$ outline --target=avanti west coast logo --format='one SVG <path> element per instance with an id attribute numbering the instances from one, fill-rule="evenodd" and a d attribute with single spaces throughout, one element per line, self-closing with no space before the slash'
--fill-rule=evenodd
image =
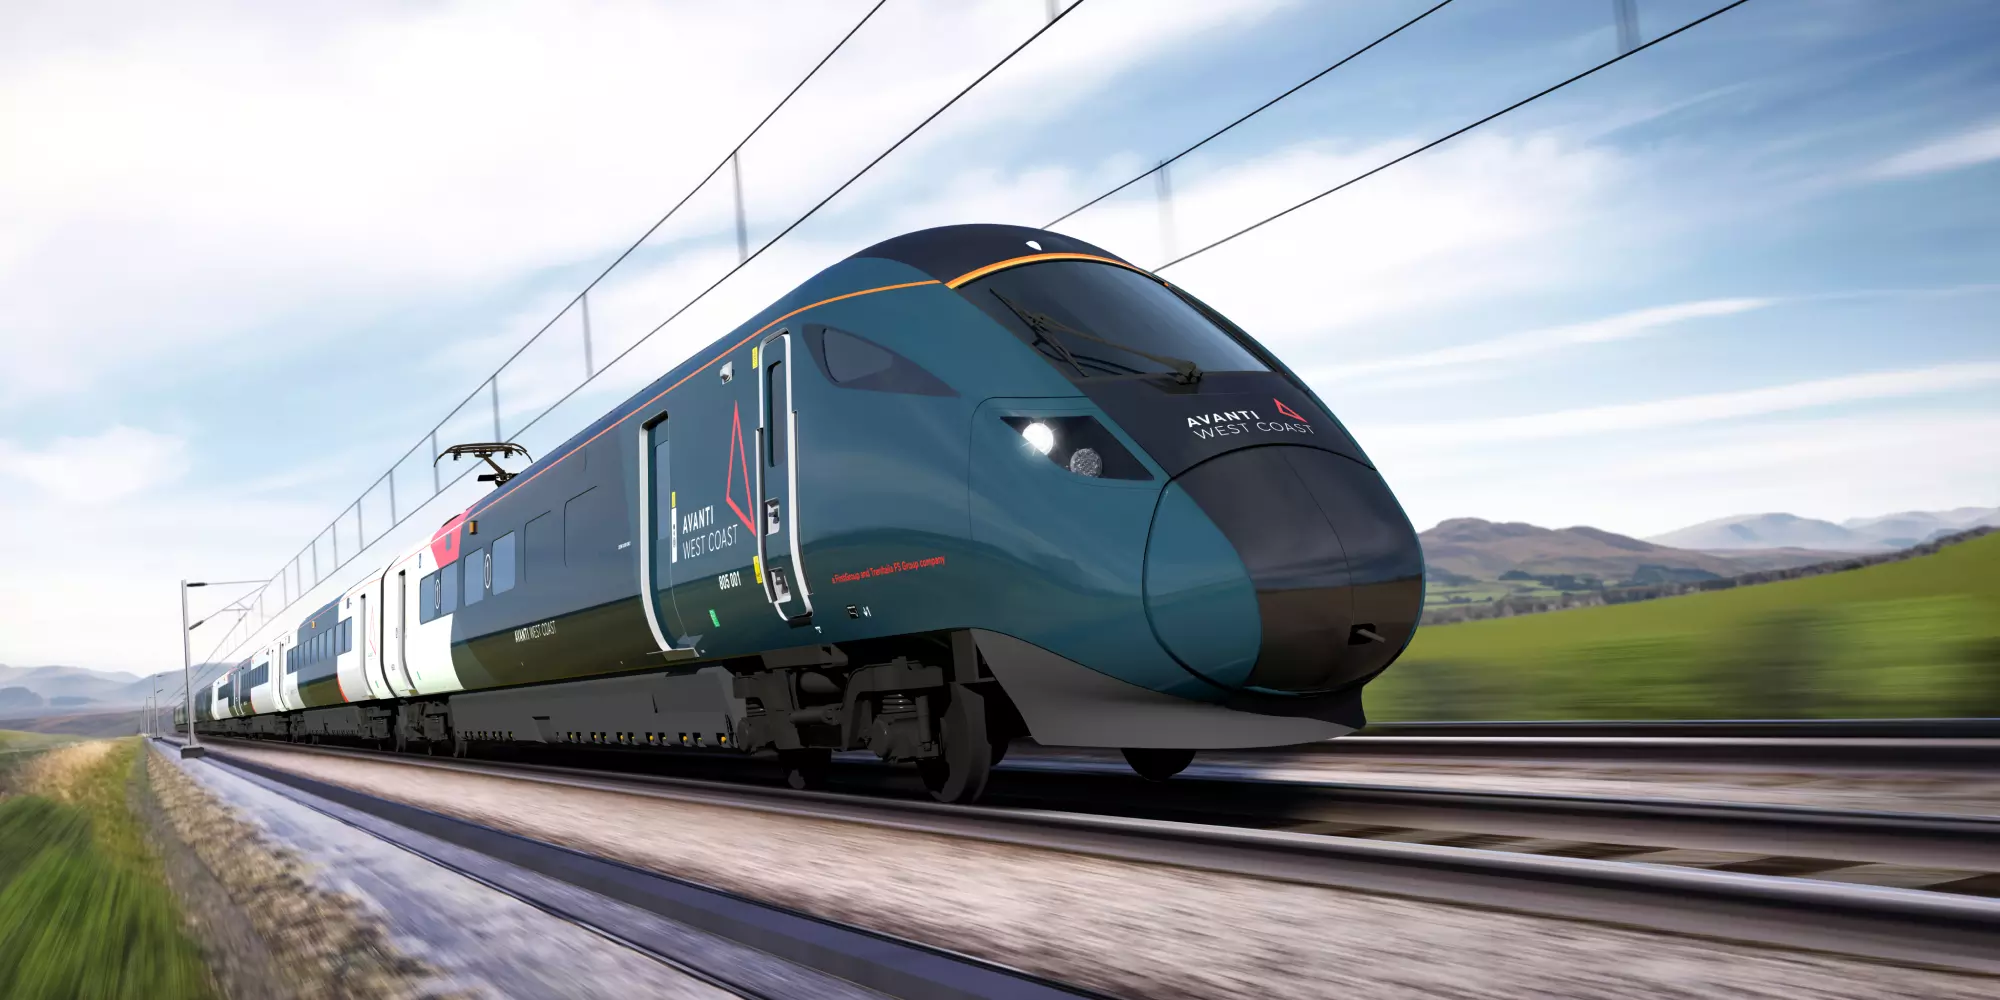
<path id="1" fill-rule="evenodd" d="M 1191 415 L 1186 418 L 1188 428 L 1197 438 L 1206 440 L 1253 433 L 1283 433 L 1313 435 L 1315 431 L 1304 417 L 1280 400 L 1272 398 L 1277 414 L 1285 419 L 1269 419 L 1254 409 L 1245 408 Z"/>

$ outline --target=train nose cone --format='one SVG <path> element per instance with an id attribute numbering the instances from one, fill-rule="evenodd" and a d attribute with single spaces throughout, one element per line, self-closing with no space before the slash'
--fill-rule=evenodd
<path id="1" fill-rule="evenodd" d="M 1360 463 L 1314 448 L 1269 446 L 1231 452 L 1202 463 L 1170 483 L 1155 519 L 1146 570 L 1148 609 L 1160 641 L 1186 665 L 1221 685 L 1300 694 L 1334 690 L 1375 675 L 1400 653 L 1414 629 L 1422 604 L 1422 558 L 1414 529 L 1377 472 Z"/>

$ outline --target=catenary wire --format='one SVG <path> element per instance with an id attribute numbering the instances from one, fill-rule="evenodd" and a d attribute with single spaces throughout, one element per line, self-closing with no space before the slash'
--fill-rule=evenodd
<path id="1" fill-rule="evenodd" d="M 1735 0 L 1645 43 L 1628 50 L 1490 114 L 1396 157 L 1252 224 L 1156 267 L 1153 271 L 1161 271 L 1220 246 L 1346 188 L 1501 117 L 1517 109 L 1558 91 L 1599 71 L 1655 46 L 1744 4 L 1750 0 Z"/>
<path id="2" fill-rule="evenodd" d="M 1163 161 L 1063 214 L 1040 228 L 1049 229 L 1082 212 L 1179 160 L 1348 63 L 1454 2 L 1454 0 L 1441 1 L 1305 79 Z"/>
<path id="3" fill-rule="evenodd" d="M 1003 67 L 1058 23 L 1082 6 L 1085 0 L 1077 0 L 1058 13 L 978 76 L 866 164 L 859 170 L 775 235 L 752 251 L 742 260 L 702 290 L 654 327 L 649 330 L 557 399 L 544 408 L 542 412 L 515 430 L 508 440 L 517 440 L 519 436 L 535 426 L 543 419 L 596 380 L 599 375 L 615 366 L 627 356 L 676 319 L 702 300 L 730 278 L 759 257 L 763 253 L 809 219 L 908 141 L 948 110 L 969 93 Z M 878 0 L 877 4 L 863 18 L 841 41 L 842 46 L 860 27 L 887 0 Z M 612 269 L 618 265 L 616 260 L 612 265 L 580 293 L 576 298 L 580 299 Z M 405 515 L 405 520 L 444 492 L 441 488 L 435 495 L 413 507 L 409 515 Z M 503 368 L 535 341 L 535 337 L 532 337 L 505 362 L 499 368 Z M 625 251 L 617 260 L 622 261 L 642 243 L 646 237 L 642 237 L 639 241 Z M 729 160 L 725 156 L 715 169 L 710 172 L 709 177 L 713 177 Z M 480 390 L 476 388 L 459 406 L 463 406 L 477 396 Z M 452 479 L 450 486 L 454 485 L 472 470 L 468 469 Z M 760 128 L 777 112 L 775 107 L 757 127 Z M 271 617 L 281 614 L 293 604 L 297 604 L 297 599 L 274 613 Z M 648 236 L 667 220 L 664 216 L 653 228 L 648 230 Z M 696 192 L 692 191 L 675 206 L 676 209 Z M 821 66 L 832 56 L 833 52 L 829 52 L 827 57 L 821 59 Z M 792 93 L 796 92 L 806 81 L 802 80 L 800 84 L 794 87 Z M 369 545 L 364 545 L 357 552 L 365 550 Z M 484 380 L 480 384 L 482 389 L 486 384 Z M 840 45 L 836 45 L 834 52 L 839 50 Z M 787 94 L 786 100 L 790 99 L 791 94 Z M 699 191 L 700 185 L 697 185 L 695 190 Z M 820 67 L 815 66 L 814 73 Z M 810 79 L 810 72 L 805 79 Z M 756 134 L 753 128 L 751 135 Z M 671 216 L 673 209 L 667 214 Z M 744 141 L 748 142 L 748 135 Z M 539 330 L 536 337 L 540 336 Z"/>
<path id="4" fill-rule="evenodd" d="M 888 0 L 878 0 L 756 125 L 700 180 L 638 238 L 612 261 L 542 327 L 495 369 L 494 378 L 524 352 L 566 312 L 598 285 L 667 222 L 727 166 L 761 130 L 766 124 L 774 118 L 881 8 Z M 477 397 L 481 388 L 475 388 L 459 406 Z"/>
<path id="5" fill-rule="evenodd" d="M 488 381 L 495 378 L 537 341 L 565 313 L 595 288 L 667 222 L 727 166 L 761 131 L 875 15 L 888 1 L 877 0 L 761 119 L 694 185 L 630 245 L 593 278 L 548 321 L 495 368 L 494 374 L 483 380 L 450 412 L 456 412 L 477 397 Z M 395 464 L 399 465 L 417 450 L 414 444 Z M 296 598 L 274 614 L 281 614 L 297 602 Z M 309 545 L 291 557 L 296 559 L 310 549 Z M 451 480 L 454 486 L 466 473 L 462 472 Z M 370 543 L 363 539 L 361 550 L 365 550 Z M 302 587 L 300 596 L 312 589 Z"/>
<path id="6" fill-rule="evenodd" d="M 650 330 L 612 358 L 600 371 L 608 370 L 704 298 L 771 247 L 805 222 L 904 144 L 1058 23 L 1084 4 L 1087 0 L 1076 0 L 977 77 L 818 202 Z M 515 432 L 516 436 L 534 426 L 539 420 L 571 398 L 597 377 L 593 375 L 576 386 Z"/>

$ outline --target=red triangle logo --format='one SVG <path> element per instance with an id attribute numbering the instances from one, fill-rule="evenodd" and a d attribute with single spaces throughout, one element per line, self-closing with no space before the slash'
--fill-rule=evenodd
<path id="1" fill-rule="evenodd" d="M 1280 400 L 1274 398 L 1273 402 L 1281 414 L 1290 419 L 1303 423 L 1308 423 L 1307 419 L 1300 415 L 1290 408 Z"/>
<path id="2" fill-rule="evenodd" d="M 732 420 L 731 444 L 729 450 L 729 466 L 725 482 L 725 503 L 736 514 L 747 529 L 755 531 L 755 524 L 745 508 L 751 504 L 751 494 L 746 446 L 740 418 L 740 403 L 735 405 Z M 739 467 L 741 471 L 740 476 L 745 497 L 741 506 L 734 496 Z"/>

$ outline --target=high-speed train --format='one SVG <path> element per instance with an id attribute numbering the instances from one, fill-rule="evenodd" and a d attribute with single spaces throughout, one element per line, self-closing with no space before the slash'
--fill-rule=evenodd
<path id="1" fill-rule="evenodd" d="M 863 749 L 916 767 L 939 800 L 972 801 L 1010 740 L 1120 749 L 1137 772 L 1157 780 L 1179 772 L 1198 749 L 1264 747 L 1325 740 L 1363 725 L 1362 687 L 1393 662 L 1411 639 L 1424 597 L 1422 556 L 1412 525 L 1367 456 L 1311 389 L 1252 337 L 1189 293 L 1097 247 L 1051 232 L 995 224 L 920 230 L 867 248 L 826 269 L 516 474 L 416 546 L 290 627 L 195 697 L 199 731 L 302 740 L 356 740 L 458 753 L 493 745 L 573 744 L 773 751 L 795 787 L 820 782 L 832 751 Z"/>

